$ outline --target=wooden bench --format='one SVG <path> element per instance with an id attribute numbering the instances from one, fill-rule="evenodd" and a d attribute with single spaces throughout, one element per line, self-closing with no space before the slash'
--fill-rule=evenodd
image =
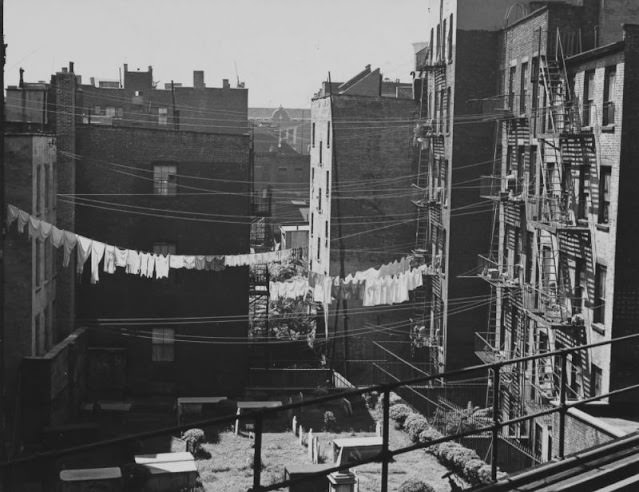
<path id="1" fill-rule="evenodd" d="M 59 477 L 62 484 L 60 488 L 61 492 L 82 492 L 88 490 L 98 490 L 106 492 L 117 492 L 121 491 L 123 486 L 121 468 L 113 467 L 105 468 L 79 469 L 69 469 L 60 471 Z"/>
<path id="2" fill-rule="evenodd" d="M 136 464 L 141 464 L 145 465 L 150 464 L 171 462 L 188 461 L 193 461 L 194 459 L 193 455 L 189 452 L 176 452 L 174 453 L 162 453 L 154 454 L 136 455 L 134 458 Z"/>
<path id="3" fill-rule="evenodd" d="M 331 464 L 304 464 L 302 465 L 287 465 L 285 468 L 285 480 L 302 478 L 310 474 L 319 472 L 335 466 Z M 289 492 L 327 492 L 329 485 L 328 478 L 325 476 L 321 476 L 315 478 L 306 480 L 289 486 Z"/>
<path id="4" fill-rule="evenodd" d="M 254 410 L 266 408 L 273 408 L 277 407 L 282 406 L 282 401 L 238 401 L 237 404 L 237 411 L 236 416 L 238 417 L 235 422 L 235 426 L 234 433 L 237 435 L 239 432 L 239 424 L 240 420 L 239 418 L 243 409 L 250 410 Z"/>
<path id="5" fill-rule="evenodd" d="M 200 415 L 202 412 L 202 406 L 205 404 L 217 404 L 228 399 L 226 396 L 215 396 L 213 397 L 181 397 L 177 398 L 177 421 L 178 425 L 181 425 L 183 414 L 195 414 Z"/>
<path id="6" fill-rule="evenodd" d="M 148 463 L 141 465 L 150 472 L 150 477 L 146 482 L 143 490 L 157 492 L 172 492 L 185 489 L 190 490 L 196 487 L 197 483 L 198 471 L 195 463 L 193 459 L 181 461 Z"/>
<path id="7" fill-rule="evenodd" d="M 344 465 L 358 460 L 362 460 L 374 457 L 381 453 L 383 445 L 382 437 L 374 436 L 376 437 L 346 438 L 333 440 L 333 456 L 335 464 Z"/>

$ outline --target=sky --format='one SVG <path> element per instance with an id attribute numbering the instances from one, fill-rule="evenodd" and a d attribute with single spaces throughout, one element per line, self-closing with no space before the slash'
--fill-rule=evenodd
<path id="1" fill-rule="evenodd" d="M 427 0 L 88 0 L 5 0 L 5 40 L 8 45 L 5 78 L 6 85 L 17 85 L 20 67 L 25 68 L 25 82 L 49 81 L 52 73 L 74 60 L 76 73 L 82 75 L 84 84 L 91 78 L 117 80 L 123 63 L 128 63 L 129 70 L 153 68 L 154 78 L 161 86 L 172 80 L 192 87 L 192 70 L 204 70 L 206 86 L 221 87 L 223 77 L 235 84 L 236 72 L 249 90 L 249 107 L 310 107 L 310 99 L 330 72 L 333 81 L 344 81 L 361 71 L 367 63 L 380 68 L 385 77 L 409 82 L 414 58 L 413 42 L 423 41 Z"/>

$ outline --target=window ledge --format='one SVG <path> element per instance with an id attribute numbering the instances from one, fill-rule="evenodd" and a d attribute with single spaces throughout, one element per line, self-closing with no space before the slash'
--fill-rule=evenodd
<path id="1" fill-rule="evenodd" d="M 597 231 L 598 230 L 604 232 L 609 232 L 610 228 L 609 225 L 605 224 L 596 224 Z"/>
<path id="2" fill-rule="evenodd" d="M 605 335 L 605 328 L 603 324 L 599 323 L 592 323 L 591 326 L 594 331 L 602 336 Z"/>
<path id="3" fill-rule="evenodd" d="M 591 132 L 593 129 L 593 127 L 591 126 L 582 126 L 581 129 L 581 131 L 587 132 Z"/>
<path id="4" fill-rule="evenodd" d="M 615 125 L 613 124 L 609 124 L 601 127 L 602 134 L 603 133 L 614 133 L 615 131 Z"/>

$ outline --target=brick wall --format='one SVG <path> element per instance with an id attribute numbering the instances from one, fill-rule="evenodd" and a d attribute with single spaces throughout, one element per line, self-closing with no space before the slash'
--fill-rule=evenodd
<path id="1" fill-rule="evenodd" d="M 249 136 L 83 126 L 78 129 L 77 152 L 80 156 L 78 163 L 78 193 L 142 194 L 147 196 L 118 196 L 114 202 L 144 207 L 186 211 L 188 217 L 199 220 L 168 219 L 79 206 L 77 212 L 77 233 L 125 248 L 151 251 L 155 242 L 175 243 L 177 254 L 237 254 L 249 251 Z M 87 267 L 79 285 L 78 314 L 79 318 L 130 317 L 149 317 L 248 316 L 248 276 L 246 268 L 231 268 L 221 272 L 185 271 L 172 272 L 170 279 L 161 281 L 136 277 L 119 271 L 113 275 L 102 273 L 100 283 L 91 286 Z M 175 343 L 175 363 L 152 363 L 149 333 L 154 326 L 130 327 L 136 337 L 123 337 L 106 328 L 91 330 L 92 346 L 103 345 L 127 348 L 128 388 L 132 392 L 178 391 L 182 394 L 238 393 L 242 389 L 246 374 L 246 348 L 242 345 L 219 345 L 188 343 Z M 247 331 L 247 321 L 243 319 L 236 322 L 174 325 L 176 334 L 210 337 L 244 337 Z M 152 165 L 157 161 L 176 163 L 178 175 L 178 192 L 176 196 L 153 196 Z M 130 166 L 124 173 L 114 172 L 115 164 Z M 210 191 L 223 193 L 189 195 L 186 193 L 206 193 Z M 206 190 L 199 192 L 188 187 Z M 107 196 L 98 199 L 113 200 Z"/>

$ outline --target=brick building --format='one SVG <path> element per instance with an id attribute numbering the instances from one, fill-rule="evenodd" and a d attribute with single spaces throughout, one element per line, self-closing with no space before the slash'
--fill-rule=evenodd
<path id="1" fill-rule="evenodd" d="M 201 71 L 195 73 L 194 88 L 155 89 L 151 69 L 146 72 L 124 70 L 124 84 L 82 84 L 71 63 L 51 78 L 50 84 L 25 84 L 7 89 L 8 116 L 25 126 L 48 130 L 57 141 L 56 182 L 58 196 L 55 221 L 58 227 L 110 244 L 139 250 L 201 254 L 248 253 L 251 215 L 252 152 L 247 117 L 247 88 L 231 88 L 226 80 L 221 88 L 205 88 Z M 76 314 L 90 330 L 90 357 L 86 372 L 92 398 L 120 398 L 130 394 L 204 394 L 212 392 L 236 393 L 242 391 L 247 368 L 244 346 L 184 342 L 191 337 L 201 337 L 205 341 L 215 341 L 215 337 L 246 337 L 248 309 L 248 274 L 245 267 L 216 272 L 179 271 L 168 280 L 145 280 L 121 273 L 105 274 L 98 285 L 90 285 L 87 277 L 76 278 L 73 263 L 56 279 L 56 319 L 66 321 L 66 334 L 75 328 Z M 139 318 L 166 318 L 158 327 L 142 323 L 132 332 L 122 333 Z M 100 325 L 95 318 L 127 318 L 128 325 Z M 167 318 L 204 317 L 197 325 Z M 217 321 L 228 314 L 234 322 Z"/>
<path id="2" fill-rule="evenodd" d="M 494 296 L 488 328 L 476 333 L 477 355 L 486 362 L 540 353 L 601 341 L 636 332 L 637 315 L 632 305 L 637 286 L 632 211 L 636 207 L 633 189 L 634 123 L 629 118 L 634 97 L 632 90 L 637 60 L 637 27 L 625 25 L 623 33 L 611 20 L 625 14 L 627 20 L 639 14 L 617 2 L 584 2 L 574 5 L 553 4 L 542 6 L 531 4 L 531 12 L 503 29 L 497 96 L 482 101 L 484 113 L 501 118 L 497 125 L 498 138 L 493 174 L 482 178 L 481 195 L 494 201 L 496 230 L 490 251 L 481 256 L 480 276 L 486 280 Z M 575 400 L 600 394 L 637 382 L 632 367 L 636 357 L 632 349 L 617 345 L 584 350 L 569 357 L 566 367 L 567 398 Z M 499 392 L 503 418 L 511 418 L 538 411 L 558 396 L 562 370 L 559 358 L 549 357 L 541 362 L 520 364 L 505 378 Z M 553 442 L 553 420 L 539 419 L 510 427 L 508 434 L 529 446 L 531 454 L 541 462 L 557 454 L 557 441 Z M 578 430 L 572 437 L 573 441 L 584 438 Z"/>
<path id="3" fill-rule="evenodd" d="M 365 70 L 345 83 L 325 83 L 312 102 L 310 201 L 309 214 L 309 267 L 312 272 L 340 276 L 369 268 L 400 257 L 406 245 L 414 239 L 414 210 L 405 195 L 415 171 L 411 147 L 411 129 L 415 107 L 409 84 L 395 84 L 395 90 L 389 90 L 378 69 L 372 71 L 368 65 Z M 394 321 L 402 316 L 381 307 L 368 309 L 365 315 L 359 301 L 335 301 L 331 306 L 331 332 L 347 335 L 348 330 L 362 333 L 362 327 Z M 351 358 L 362 359 L 370 358 L 369 346 L 366 342 L 374 337 L 365 335 L 360 337 L 344 336 L 335 346 L 338 361 Z"/>
<path id="4" fill-rule="evenodd" d="M 85 359 L 87 338 L 84 330 L 73 331 L 73 319 L 69 318 L 70 309 L 69 300 L 59 288 L 72 273 L 62 266 L 62 253 L 53 247 L 50 241 L 28 236 L 26 228 L 21 234 L 14 223 L 6 237 L 5 248 L 5 300 L 3 325 L 4 349 L 2 361 L 5 387 L 2 404 L 8 430 L 5 449 L 11 454 L 40 438 L 43 427 L 64 424 L 77 415 L 79 402 L 86 396 L 86 385 L 83 375 L 75 369 L 81 367 Z M 52 223 L 56 223 L 57 207 L 56 189 L 59 171 L 56 159 L 56 136 L 47 132 L 37 118 L 28 118 L 29 124 L 25 125 L 9 113 L 5 128 L 6 198 L 8 203 L 14 205 L 40 219 Z"/>

